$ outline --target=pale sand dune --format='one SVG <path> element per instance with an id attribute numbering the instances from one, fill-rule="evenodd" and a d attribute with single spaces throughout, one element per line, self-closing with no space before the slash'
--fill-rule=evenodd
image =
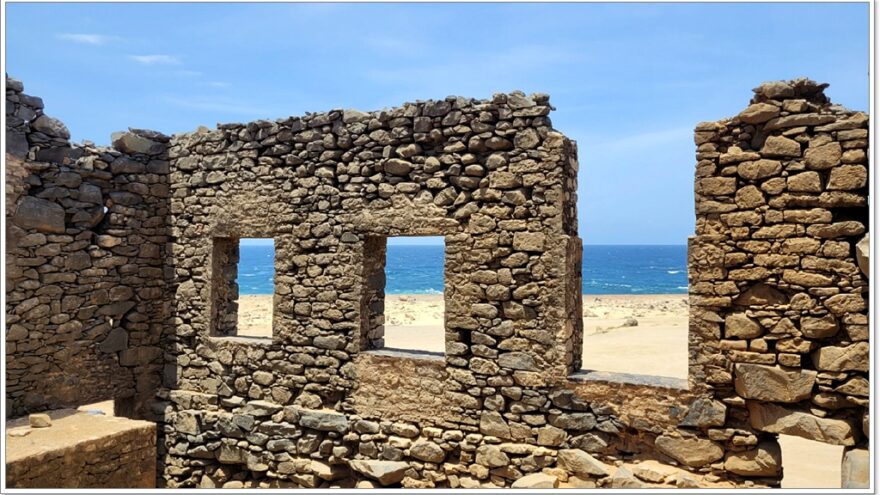
<path id="1" fill-rule="evenodd" d="M 583 369 L 687 378 L 687 322 L 688 308 L 686 295 L 585 295 L 583 301 L 584 318 Z M 386 347 L 393 348 L 444 352 L 443 295 L 386 295 Z M 842 447 L 781 435 L 780 439 L 783 455 L 784 473 L 783 488 L 839 488 Z M 271 337 L 271 296 L 241 296 L 239 303 L 239 335 Z M 637 326 L 624 326 L 628 317 L 635 317 Z"/>

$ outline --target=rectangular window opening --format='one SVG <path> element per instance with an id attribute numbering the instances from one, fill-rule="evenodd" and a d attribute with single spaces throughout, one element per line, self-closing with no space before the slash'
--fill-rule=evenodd
<path id="1" fill-rule="evenodd" d="M 442 355 L 445 351 L 445 239 L 441 236 L 408 236 L 404 237 L 370 238 L 365 246 L 367 275 L 366 279 L 367 293 L 363 308 L 366 313 L 364 350 L 394 350 Z"/>
<path id="2" fill-rule="evenodd" d="M 584 245 L 583 250 L 583 282 L 582 287 L 583 345 L 581 370 L 684 379 L 688 379 L 688 298 L 687 245 Z"/>
<path id="3" fill-rule="evenodd" d="M 275 263 L 275 240 L 270 238 L 242 238 L 238 239 L 215 239 L 213 258 L 213 336 L 258 338 L 271 339 L 273 334 Z"/>

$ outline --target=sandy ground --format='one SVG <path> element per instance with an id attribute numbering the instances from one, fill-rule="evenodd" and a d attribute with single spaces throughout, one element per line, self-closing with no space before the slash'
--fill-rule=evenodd
<path id="1" fill-rule="evenodd" d="M 686 295 L 585 295 L 583 301 L 584 326 L 583 353 L 583 369 L 687 378 L 687 320 L 688 308 Z M 385 347 L 444 352 L 443 295 L 386 295 Z M 780 437 L 785 475 L 783 481 L 783 488 L 839 488 L 842 448 L 784 435 Z M 239 303 L 239 335 L 271 337 L 271 296 L 241 296 Z"/>

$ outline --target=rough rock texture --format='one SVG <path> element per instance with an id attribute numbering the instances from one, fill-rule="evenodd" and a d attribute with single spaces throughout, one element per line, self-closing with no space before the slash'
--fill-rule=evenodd
<path id="1" fill-rule="evenodd" d="M 836 444 L 867 445 L 860 427 L 869 403 L 859 394 L 868 384 L 868 279 L 860 264 L 861 253 L 866 251 L 868 162 L 868 115 L 832 105 L 823 92 L 825 85 L 802 79 L 769 83 L 757 87 L 751 106 L 737 117 L 696 126 L 696 235 L 690 240 L 691 382 L 709 389 L 714 398 L 728 405 L 727 426 L 751 433 L 737 448 L 727 448 L 725 470 L 745 476 L 778 476 L 770 467 L 758 468 L 768 456 L 747 446 L 762 445 L 765 452 L 775 451 L 773 434 L 784 433 Z M 708 190 L 698 184 L 724 181 L 726 187 Z M 724 438 L 728 433 L 721 429 L 708 431 L 711 438 Z"/>
<path id="2" fill-rule="evenodd" d="M 870 454 L 867 449 L 853 449 L 845 452 L 843 457 L 841 474 L 842 482 L 841 487 L 845 489 L 870 488 L 870 470 L 871 472 Z"/>
<path id="3" fill-rule="evenodd" d="M 118 414 L 157 419 L 149 405 L 159 388 L 163 366 L 161 340 L 166 308 L 166 255 L 168 204 L 168 164 L 165 153 L 167 137 L 152 133 L 150 154 L 127 154 L 115 149 L 70 144 L 66 126 L 44 114 L 42 99 L 23 94 L 23 84 L 7 78 L 7 147 L 6 260 L 6 395 L 8 416 L 18 416 L 29 412 L 116 399 Z"/>
<path id="4" fill-rule="evenodd" d="M 696 126 L 696 235 L 689 240 L 690 312 L 690 380 L 581 371 L 581 243 L 576 234 L 577 146 L 551 127 L 549 96 L 516 92 L 482 100 L 452 97 L 368 113 L 341 109 L 272 121 L 224 124 L 172 137 L 137 129 L 113 136 L 114 150 L 67 144 L 64 125 L 48 120 L 30 127 L 43 110 L 14 83 L 7 94 L 14 115 L 6 134 L 27 144 L 23 158 L 7 169 L 7 212 L 13 242 L 8 242 L 7 373 L 12 407 L 21 413 L 110 391 L 127 412 L 159 419 L 159 484 L 172 488 L 465 487 L 537 486 L 600 487 L 779 485 L 776 434 L 783 432 L 864 449 L 867 418 L 868 280 L 859 268 L 855 246 L 867 228 L 868 116 L 831 105 L 820 84 L 801 80 L 762 84 L 745 112 L 734 118 Z M 444 235 L 446 250 L 446 352 L 441 355 L 383 349 L 386 238 L 403 235 Z M 276 245 L 273 338 L 236 337 L 237 248 L 238 237 L 273 237 Z M 674 470 L 621 464 L 635 454 L 641 460 L 682 465 Z"/>

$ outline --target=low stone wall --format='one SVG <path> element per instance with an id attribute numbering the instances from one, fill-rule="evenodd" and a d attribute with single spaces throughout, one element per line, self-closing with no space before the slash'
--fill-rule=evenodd
<path id="1" fill-rule="evenodd" d="M 87 414 L 73 410 L 51 411 L 52 425 L 45 428 L 29 428 L 27 418 L 6 422 L 6 487 L 11 488 L 155 488 L 156 456 L 156 425 L 152 422 Z"/>

